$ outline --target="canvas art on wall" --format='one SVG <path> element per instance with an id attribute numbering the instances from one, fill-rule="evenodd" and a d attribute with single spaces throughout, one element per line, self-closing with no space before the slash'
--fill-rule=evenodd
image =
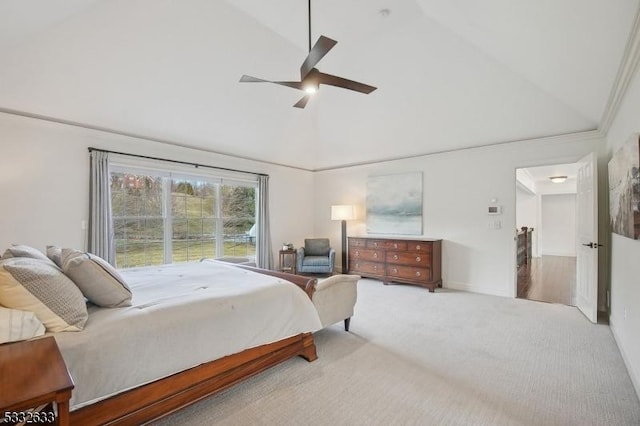
<path id="1" fill-rule="evenodd" d="M 367 179 L 366 212 L 366 223 L 367 233 L 379 234 L 422 235 L 422 172 L 417 172 L 378 176 L 372 176 Z"/>
<path id="2" fill-rule="evenodd" d="M 638 135 L 633 135 L 613 156 L 608 165 L 609 179 L 610 215 L 611 227 L 613 232 L 629 238 L 640 239 L 640 139 Z"/>

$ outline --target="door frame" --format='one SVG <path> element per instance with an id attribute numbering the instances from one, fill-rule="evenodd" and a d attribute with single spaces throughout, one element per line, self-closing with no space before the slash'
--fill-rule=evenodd
<path id="1" fill-rule="evenodd" d="M 514 200 L 513 201 L 513 219 L 511 228 L 517 230 L 517 193 L 518 189 L 517 174 L 517 169 L 523 169 L 550 166 L 560 164 L 577 164 L 584 158 L 584 154 L 577 158 L 575 156 L 569 157 L 561 157 L 545 160 L 541 160 L 531 163 L 521 164 L 515 167 L 512 175 Z M 517 237 L 515 234 L 512 239 L 512 246 L 511 250 L 512 258 L 512 283 L 511 290 L 513 298 L 517 298 L 518 271 L 517 264 Z M 537 193 L 538 201 L 538 216 L 537 221 L 538 228 L 533 232 L 538 232 L 541 228 L 540 207 L 541 195 Z M 538 253 L 541 246 L 540 235 L 538 235 Z M 598 152 L 593 152 L 594 157 L 598 160 Z M 579 210 L 576 204 L 576 216 Z M 596 282 L 600 281 L 596 275 Z M 598 225 L 598 232 L 600 231 L 599 223 Z M 599 212 L 599 205 L 596 206 Z M 600 165 L 598 161 L 598 170 Z M 599 292 L 599 283 L 598 290 Z M 577 216 L 576 221 L 577 224 Z"/>

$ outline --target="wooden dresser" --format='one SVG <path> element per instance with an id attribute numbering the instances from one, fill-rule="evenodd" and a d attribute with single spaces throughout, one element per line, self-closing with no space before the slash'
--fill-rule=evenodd
<path id="1" fill-rule="evenodd" d="M 360 237 L 348 237 L 348 273 L 382 280 L 385 285 L 394 282 L 418 285 L 428 288 L 430 292 L 434 292 L 435 288 L 442 286 L 441 271 L 441 251 L 442 239 L 411 239 Z"/>

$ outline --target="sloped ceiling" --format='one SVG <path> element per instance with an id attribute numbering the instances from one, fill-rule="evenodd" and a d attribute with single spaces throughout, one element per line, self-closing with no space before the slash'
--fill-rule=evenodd
<path id="1" fill-rule="evenodd" d="M 611 92 L 638 7 L 639 0 L 317 0 L 311 4 L 313 42 L 321 34 L 339 40 L 335 48 L 317 65 L 320 70 L 379 87 L 369 96 L 324 85 L 303 110 L 291 107 L 302 96 L 300 91 L 272 84 L 238 83 L 242 73 L 273 80 L 299 80 L 299 68 L 307 53 L 307 1 L 301 0 L 179 0 L 0 0 L 0 109 L 62 120 L 305 169 L 316 170 L 502 142 L 573 133 L 597 129 Z"/>

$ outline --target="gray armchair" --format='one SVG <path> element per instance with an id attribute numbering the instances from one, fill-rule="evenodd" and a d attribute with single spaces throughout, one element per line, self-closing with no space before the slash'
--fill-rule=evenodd
<path id="1" fill-rule="evenodd" d="M 333 273 L 335 264 L 335 249 L 330 247 L 330 243 L 328 238 L 318 238 L 314 239 L 305 239 L 305 246 L 297 249 L 297 273 Z"/>

